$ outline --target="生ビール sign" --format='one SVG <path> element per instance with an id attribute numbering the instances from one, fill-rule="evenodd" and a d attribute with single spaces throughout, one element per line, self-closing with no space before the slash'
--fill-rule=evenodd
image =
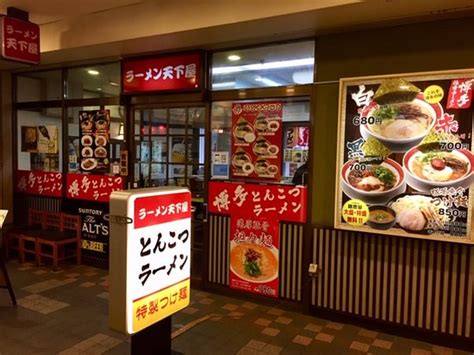
<path id="1" fill-rule="evenodd" d="M 112 193 L 110 207 L 110 306 L 109 319 L 111 328 L 129 334 L 134 334 L 188 306 L 190 302 L 191 225 L 191 195 L 189 190 L 181 188 L 155 188 Z"/>
<path id="2" fill-rule="evenodd" d="M 474 242 L 471 234 L 472 194 L 472 185 L 474 181 L 474 156 L 472 152 L 472 118 L 474 113 L 472 103 L 473 70 L 451 72 L 364 78 L 342 79 L 340 89 L 340 111 L 335 224 L 336 228 L 402 236 L 470 243 Z"/>

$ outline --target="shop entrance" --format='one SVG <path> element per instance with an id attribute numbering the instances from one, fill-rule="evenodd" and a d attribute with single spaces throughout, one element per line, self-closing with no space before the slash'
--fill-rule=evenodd
<path id="1" fill-rule="evenodd" d="M 195 104 L 191 106 L 183 105 L 172 105 L 134 106 L 132 110 L 133 120 L 133 137 L 131 159 L 133 188 L 168 186 L 184 186 L 190 188 L 192 195 L 192 263 L 191 274 L 193 281 L 201 282 L 204 269 L 204 245 L 206 229 L 207 199 L 206 182 L 208 178 L 206 171 L 208 153 L 206 142 L 206 106 Z"/>

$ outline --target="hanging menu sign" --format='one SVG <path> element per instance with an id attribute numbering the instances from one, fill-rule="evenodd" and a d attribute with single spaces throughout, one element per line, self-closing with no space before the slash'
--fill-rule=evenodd
<path id="1" fill-rule="evenodd" d="M 233 103 L 232 108 L 232 177 L 241 177 L 254 179 L 279 180 L 281 175 L 281 150 L 280 148 L 282 140 L 282 102 L 254 102 L 250 103 Z"/>
<path id="2" fill-rule="evenodd" d="M 110 126 L 110 110 L 92 110 L 90 111 L 79 111 L 80 125 L 80 167 L 83 172 L 100 173 L 105 173 L 109 172 L 109 148 Z"/>
<path id="3" fill-rule="evenodd" d="M 471 228 L 472 184 L 474 180 L 474 157 L 472 151 L 472 86 L 474 82 L 474 72 L 450 73 L 443 74 L 415 76 L 404 75 L 388 78 L 367 78 L 342 80 L 339 137 L 337 196 L 335 222 L 337 228 L 402 236 L 473 243 Z"/>

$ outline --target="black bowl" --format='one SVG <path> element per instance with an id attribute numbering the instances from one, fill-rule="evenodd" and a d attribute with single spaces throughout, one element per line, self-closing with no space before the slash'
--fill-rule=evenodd
<path id="1" fill-rule="evenodd" d="M 369 207 L 369 219 L 367 223 L 371 228 L 382 230 L 386 230 L 391 228 L 395 225 L 396 221 L 396 212 L 392 209 L 389 207 L 381 205 L 374 205 Z M 392 215 L 393 216 L 393 220 L 388 222 L 380 222 L 372 221 L 370 218 L 370 212 L 377 209 L 385 211 Z"/>

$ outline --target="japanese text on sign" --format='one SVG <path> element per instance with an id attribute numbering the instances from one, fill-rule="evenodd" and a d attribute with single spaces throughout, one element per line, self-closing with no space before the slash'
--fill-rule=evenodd
<path id="1" fill-rule="evenodd" d="M 28 22 L 5 16 L 0 16 L 2 44 L 2 56 L 8 59 L 25 62 L 36 64 L 38 64 L 40 60 L 40 32 L 38 25 Z"/>
<path id="2" fill-rule="evenodd" d="M 58 172 L 29 171 L 28 171 L 16 171 L 16 183 L 15 187 L 17 192 L 38 195 L 58 197 L 62 196 L 62 174 Z"/>
<path id="3" fill-rule="evenodd" d="M 119 176 L 113 177 L 109 176 L 76 174 L 67 174 L 67 197 L 69 198 L 105 202 L 109 201 L 110 194 L 114 191 L 123 190 L 123 178 Z"/>

